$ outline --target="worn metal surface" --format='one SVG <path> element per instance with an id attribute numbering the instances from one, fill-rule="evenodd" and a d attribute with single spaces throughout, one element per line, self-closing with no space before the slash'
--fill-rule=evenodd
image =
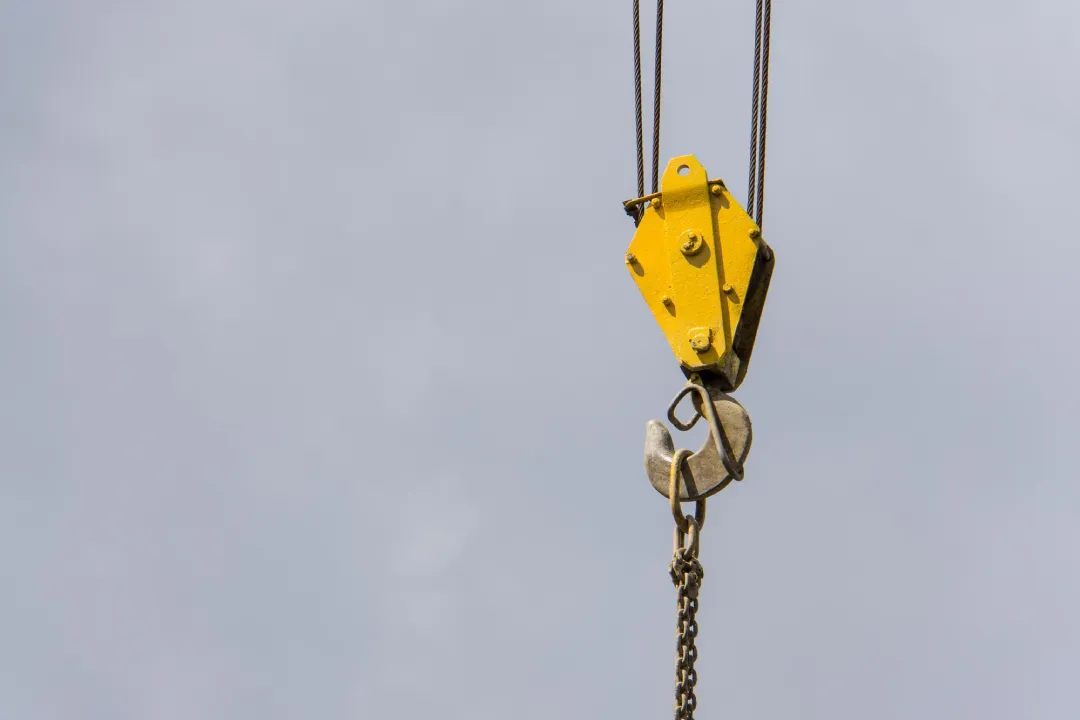
<path id="1" fill-rule="evenodd" d="M 710 181 L 704 168 L 691 154 L 671 159 L 663 176 L 660 192 L 625 203 L 627 211 L 641 219 L 626 255 L 627 267 L 684 371 L 714 374 L 725 391 L 735 390 L 745 376 L 774 264 L 773 253 L 763 241 L 758 227 L 719 180 Z"/>
<path id="2" fill-rule="evenodd" d="M 676 539 L 680 538 L 680 533 L 685 534 L 690 530 L 690 522 L 682 510 L 678 491 L 681 475 L 682 466 L 685 459 L 693 453 L 687 449 L 678 449 L 675 454 L 670 466 L 668 491 L 667 495 L 676 527 Z M 695 500 L 695 510 L 694 515 L 695 525 L 699 530 L 704 525 L 706 514 L 706 498 Z"/>
<path id="3" fill-rule="evenodd" d="M 700 526 L 694 516 L 686 517 L 688 529 L 684 531 L 675 527 L 673 557 L 668 570 L 677 591 L 676 666 L 674 720 L 693 720 L 697 704 L 695 689 L 698 679 L 695 666 L 698 655 L 696 640 L 699 630 L 696 618 L 700 588 L 704 575 L 703 567 L 698 559 Z"/>
<path id="4" fill-rule="evenodd" d="M 680 430 L 690 429 L 702 415 L 710 424 L 710 434 L 699 451 L 688 456 L 676 467 L 672 465 L 676 455 L 673 439 L 666 426 L 656 419 L 647 422 L 644 458 L 646 472 L 650 482 L 657 491 L 670 499 L 669 491 L 674 473 L 678 472 L 678 499 L 685 502 L 704 499 L 720 491 L 734 479 L 742 479 L 742 469 L 752 441 L 752 429 L 748 414 L 738 402 L 720 389 L 720 384 L 714 377 L 699 383 L 692 381 L 678 394 L 669 409 L 668 418 Z M 689 393 L 694 393 L 694 403 L 697 412 L 689 422 L 679 421 L 674 412 L 679 401 Z M 680 451 L 679 459 L 685 456 L 685 451 Z M 704 397 L 710 398 L 708 403 L 703 402 Z"/>

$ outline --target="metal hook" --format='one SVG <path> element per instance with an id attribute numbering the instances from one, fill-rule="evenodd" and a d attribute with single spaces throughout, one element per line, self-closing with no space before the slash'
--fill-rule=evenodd
<path id="1" fill-rule="evenodd" d="M 680 463 L 682 472 L 675 471 L 672 466 L 676 454 L 670 432 L 659 420 L 650 420 L 646 426 L 645 465 L 650 482 L 657 491 L 670 499 L 669 488 L 672 476 L 681 475 L 677 502 L 701 500 L 720 491 L 732 481 L 743 479 L 743 463 L 749 451 L 752 433 L 749 417 L 744 408 L 730 396 L 720 390 L 717 383 L 707 380 L 701 383 L 696 376 L 677 394 L 668 411 L 668 417 L 677 428 L 685 430 L 693 426 L 702 415 L 706 418 L 710 427 L 710 437 L 698 452 L 692 454 Z M 675 417 L 675 407 L 689 393 L 694 393 L 697 412 L 689 423 L 683 423 Z M 687 451 L 680 451 L 680 459 Z"/>

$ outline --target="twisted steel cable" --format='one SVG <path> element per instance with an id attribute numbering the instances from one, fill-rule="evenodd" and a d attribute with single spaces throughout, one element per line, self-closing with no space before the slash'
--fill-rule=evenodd
<path id="1" fill-rule="evenodd" d="M 662 42 L 664 4 L 663 0 L 658 0 L 657 5 L 654 68 L 654 102 L 653 125 L 653 152 L 652 175 L 652 192 L 656 193 L 659 189 L 659 158 L 660 136 L 661 90 Z"/>
<path id="2" fill-rule="evenodd" d="M 755 44 L 754 58 L 751 127 L 748 181 L 748 190 L 746 207 L 747 211 L 753 214 L 756 201 L 757 189 L 757 156 L 759 125 L 760 82 L 761 56 L 763 13 L 763 0 L 757 0 L 756 9 Z"/>
<path id="3" fill-rule="evenodd" d="M 633 5 L 634 59 L 635 105 L 636 139 L 637 198 L 644 196 L 644 159 L 642 113 L 642 86 L 641 63 L 640 30 L 640 0 L 634 0 Z"/>
<path id="4" fill-rule="evenodd" d="M 757 183 L 758 193 L 755 219 L 760 229 L 763 223 L 763 213 L 764 199 L 767 116 L 771 16 L 771 0 L 764 0 L 763 48 L 761 62 L 761 93 L 759 154 L 758 159 L 758 174 Z"/>

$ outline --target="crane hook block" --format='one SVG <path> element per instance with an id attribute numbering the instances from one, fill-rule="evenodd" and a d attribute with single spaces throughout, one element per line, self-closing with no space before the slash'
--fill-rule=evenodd
<path id="1" fill-rule="evenodd" d="M 638 218 L 638 226 L 626 255 L 626 265 L 685 373 L 699 373 L 713 377 L 721 390 L 731 392 L 741 384 L 747 369 L 774 265 L 774 255 L 761 236 L 759 226 L 735 200 L 721 180 L 709 180 L 706 171 L 692 154 L 671 159 L 661 180 L 661 192 L 624 203 L 630 213 Z"/>

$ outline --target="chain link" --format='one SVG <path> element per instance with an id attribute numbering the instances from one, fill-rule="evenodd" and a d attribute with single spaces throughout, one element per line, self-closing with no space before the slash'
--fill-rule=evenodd
<path id="1" fill-rule="evenodd" d="M 673 557 L 669 569 L 670 575 L 677 590 L 676 675 L 674 713 L 674 720 L 692 720 L 697 706 L 695 690 L 697 679 L 695 664 L 697 657 L 696 639 L 698 632 L 696 617 L 700 587 L 704 574 L 703 568 L 698 559 L 699 542 L 698 537 L 700 529 L 695 516 L 686 516 L 690 533 L 684 533 L 676 526 Z"/>

